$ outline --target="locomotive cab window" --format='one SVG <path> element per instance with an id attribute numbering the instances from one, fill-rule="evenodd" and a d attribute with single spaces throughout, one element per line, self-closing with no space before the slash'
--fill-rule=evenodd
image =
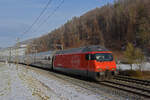
<path id="1" fill-rule="evenodd" d="M 108 53 L 99 53 L 95 54 L 95 60 L 103 62 L 101 61 L 113 61 L 113 57 L 112 54 Z"/>

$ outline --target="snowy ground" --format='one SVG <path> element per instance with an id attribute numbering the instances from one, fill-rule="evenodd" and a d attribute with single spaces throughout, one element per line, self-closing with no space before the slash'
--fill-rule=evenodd
<path id="1" fill-rule="evenodd" d="M 0 100 L 115 100 L 111 97 L 106 96 L 106 94 L 105 92 L 105 96 L 103 92 L 100 94 L 93 93 L 93 92 L 72 84 L 57 78 L 54 76 L 48 74 L 48 72 L 41 73 L 40 71 L 35 70 L 28 68 L 26 68 L 26 66 L 19 65 L 17 68 L 15 64 L 8 65 L 10 64 L 4 64 L 0 63 L 0 81 L 1 79 L 0 86 Z"/>
<path id="2" fill-rule="evenodd" d="M 125 70 L 127 70 L 131 68 L 129 64 L 117 64 L 118 69 Z M 145 63 L 142 68 L 142 70 L 147 71 L 145 70 L 150 71 L 150 63 L 148 62 L 149 63 Z M 133 64 L 133 69 L 136 69 L 134 70 L 138 69 L 137 65 L 135 64 Z"/>

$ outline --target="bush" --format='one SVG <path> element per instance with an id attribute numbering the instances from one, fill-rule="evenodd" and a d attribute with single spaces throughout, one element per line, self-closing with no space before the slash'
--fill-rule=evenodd
<path id="1" fill-rule="evenodd" d="M 134 48 L 133 44 L 132 43 L 128 43 L 126 51 L 125 50 L 124 55 L 127 61 L 130 65 L 132 71 L 132 64 L 136 64 L 140 71 L 142 71 L 142 69 L 144 66 L 144 55 L 140 49 L 138 48 Z"/>
<path id="2" fill-rule="evenodd" d="M 142 77 L 143 75 L 143 73 L 139 70 L 126 70 L 124 71 L 120 71 L 119 74 L 122 75 L 134 77 Z"/>

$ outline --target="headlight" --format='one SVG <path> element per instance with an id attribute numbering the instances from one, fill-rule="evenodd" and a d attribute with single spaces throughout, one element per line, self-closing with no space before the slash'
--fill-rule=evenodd
<path id="1" fill-rule="evenodd" d="M 102 69 L 100 68 L 97 70 L 102 71 Z"/>
<path id="2" fill-rule="evenodd" d="M 112 68 L 113 72 L 115 69 L 116 68 Z"/>

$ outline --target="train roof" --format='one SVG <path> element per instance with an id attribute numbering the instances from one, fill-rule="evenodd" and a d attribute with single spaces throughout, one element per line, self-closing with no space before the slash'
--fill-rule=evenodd
<path id="1" fill-rule="evenodd" d="M 96 45 L 92 45 L 94 46 L 88 46 L 77 48 L 70 49 L 58 51 L 57 50 L 56 54 L 62 54 L 75 53 L 89 52 L 96 51 L 109 51 L 109 50 L 102 46 Z"/>
<path id="2" fill-rule="evenodd" d="M 45 51 L 47 52 L 43 52 L 37 53 L 37 56 L 46 55 L 50 55 L 52 51 Z"/>
<path id="3" fill-rule="evenodd" d="M 42 52 L 29 54 L 27 55 L 32 56 L 35 54 L 37 55 L 35 56 L 44 56 L 42 55 L 46 56 L 44 55 L 49 55 L 53 52 L 51 51 L 45 51 L 47 52 Z"/>

